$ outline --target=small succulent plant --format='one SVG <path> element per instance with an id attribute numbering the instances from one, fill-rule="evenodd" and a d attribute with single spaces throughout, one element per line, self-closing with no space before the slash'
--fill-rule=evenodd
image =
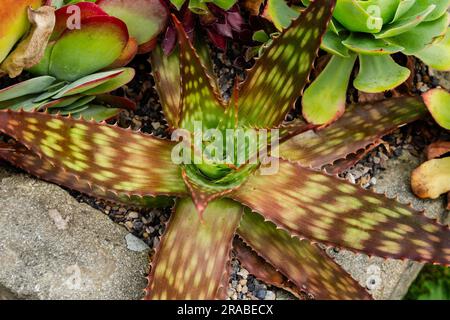
<path id="1" fill-rule="evenodd" d="M 45 113 L 7 110 L 0 112 L 0 131 L 14 139 L 0 147 L 0 157 L 38 177 L 108 201 L 139 207 L 147 206 L 154 201 L 178 198 L 169 222 L 152 263 L 146 299 L 212 299 L 225 297 L 228 283 L 230 252 L 234 245 L 242 264 L 261 279 L 297 294 L 305 290 L 318 299 L 369 299 L 370 295 L 314 243 L 330 245 L 378 256 L 421 261 L 449 265 L 450 241 L 448 228 L 430 220 L 409 206 L 366 190 L 318 170 L 326 166 L 329 172 L 339 172 L 356 161 L 361 152 L 379 143 L 382 136 L 402 125 L 426 115 L 426 109 L 420 97 L 403 97 L 376 103 L 350 106 L 344 116 L 327 128 L 319 128 L 300 122 L 282 123 L 305 85 L 323 35 L 332 16 L 334 0 L 315 0 L 271 45 L 248 73 L 246 81 L 236 85 L 232 99 L 226 103 L 221 97 L 204 56 L 200 58 L 179 21 L 173 16 L 178 36 L 177 54 L 166 56 L 159 47 L 152 54 L 152 68 L 166 118 L 172 130 L 179 129 L 196 143 L 199 129 L 220 132 L 239 130 L 261 134 L 271 127 L 270 140 L 279 133 L 281 144 L 277 147 L 259 140 L 257 155 L 266 155 L 252 163 L 254 152 L 247 143 L 235 147 L 236 154 L 223 163 L 216 160 L 222 153 L 212 148 L 212 141 L 200 136 L 201 161 L 189 162 L 198 155 L 195 151 L 189 156 L 191 148 L 179 149 L 180 144 L 116 126 Z M 277 161 L 278 171 L 266 176 L 263 171 L 271 164 L 267 160 Z M 181 164 L 174 161 L 174 155 L 182 155 Z M 244 163 L 238 160 L 242 154 L 246 155 Z"/>
<path id="2" fill-rule="evenodd" d="M 447 12 L 450 2 L 446 0 L 433 1 L 429 0 L 412 1 L 406 0 L 337 0 L 336 8 L 328 30 L 324 37 L 321 48 L 333 56 L 325 68 L 306 90 L 302 100 L 303 115 L 308 122 L 319 125 L 328 124 L 340 117 L 344 113 L 347 88 L 356 61 L 359 61 L 359 71 L 352 85 L 360 91 L 368 93 L 377 93 L 393 89 L 407 80 L 410 76 L 410 70 L 397 64 L 392 55 L 398 53 L 419 58 L 428 65 L 438 70 L 450 70 L 450 34 L 448 30 L 449 16 Z M 268 0 L 261 15 L 274 23 L 279 31 L 289 26 L 291 19 L 297 17 L 302 8 L 289 7 L 284 0 Z M 303 5 L 309 5 L 309 0 L 303 0 Z"/>
<path id="3" fill-rule="evenodd" d="M 106 94 L 133 80 L 135 72 L 130 68 L 121 68 L 130 62 L 137 53 L 146 53 L 155 46 L 157 37 L 167 24 L 168 10 L 157 0 L 123 1 L 105 0 L 93 1 L 47 1 L 47 4 L 57 8 L 53 15 L 52 31 L 45 43 L 46 49 L 33 66 L 27 70 L 38 77 L 36 77 L 0 91 L 0 109 L 47 110 L 52 113 L 71 114 L 76 117 L 83 117 L 100 121 L 116 116 L 121 108 L 134 108 L 134 101 Z"/>

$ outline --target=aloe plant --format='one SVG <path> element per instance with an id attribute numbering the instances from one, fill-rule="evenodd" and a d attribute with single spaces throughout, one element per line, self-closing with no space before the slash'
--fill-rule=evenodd
<path id="1" fill-rule="evenodd" d="M 226 165 L 211 161 L 215 157 L 207 157 L 191 164 L 188 149 L 183 149 L 183 162 L 177 164 L 172 156 L 178 154 L 180 144 L 116 126 L 45 113 L 7 110 L 0 112 L 0 131 L 16 140 L 0 148 L 2 158 L 38 177 L 108 201 L 141 207 L 156 199 L 178 198 L 171 217 L 151 265 L 146 299 L 212 299 L 225 297 L 228 282 L 230 253 L 235 235 L 245 243 L 235 241 L 243 264 L 262 278 L 296 293 L 307 291 L 318 299 L 368 299 L 370 295 L 314 243 L 336 246 L 373 255 L 448 265 L 450 245 L 448 228 L 430 220 L 409 206 L 373 193 L 316 169 L 331 164 L 338 172 L 353 162 L 346 156 L 379 142 L 381 136 L 403 124 L 424 116 L 427 110 L 419 97 L 398 98 L 374 104 L 351 106 L 345 116 L 326 129 L 312 130 L 312 126 L 302 123 L 283 124 L 283 120 L 302 91 L 331 16 L 334 5 L 334 0 L 316 0 L 273 43 L 248 73 L 246 81 L 235 87 L 233 98 L 227 103 L 221 98 L 215 81 L 190 42 L 179 21 L 174 18 L 179 40 L 177 55 L 165 56 L 160 48 L 152 52 L 152 65 L 165 115 L 172 129 L 197 136 L 198 125 L 202 129 L 257 131 L 261 134 L 265 128 L 278 128 L 282 144 L 267 151 L 267 156 L 253 163 L 246 143 Z M 265 160 L 278 161 L 279 171 L 269 176 L 262 173 L 271 164 Z M 210 150 L 211 143 L 201 139 L 201 151 Z M 250 155 L 243 163 L 235 159 L 242 153 Z M 271 141 L 278 131 L 270 131 Z"/>

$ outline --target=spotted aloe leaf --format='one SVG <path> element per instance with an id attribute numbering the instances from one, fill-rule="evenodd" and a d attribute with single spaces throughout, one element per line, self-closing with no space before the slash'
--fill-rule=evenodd
<path id="1" fill-rule="evenodd" d="M 0 9 L 0 63 L 5 59 L 15 45 L 27 31 L 30 25 L 27 16 L 27 7 L 30 6 L 34 9 L 36 9 L 43 4 L 44 0 L 3 0 Z"/>
<path id="2" fill-rule="evenodd" d="M 448 227 L 439 225 L 407 206 L 385 197 L 365 190 L 337 178 L 303 168 L 282 159 L 277 176 L 254 175 L 232 197 L 287 231 L 291 235 L 327 244 L 375 255 L 400 259 L 406 258 L 418 261 L 424 261 L 446 265 L 450 265 L 450 256 L 447 248 L 450 238 Z M 270 187 L 272 196 L 268 199 L 266 191 Z"/>
<path id="3" fill-rule="evenodd" d="M 370 145 L 377 144 L 381 142 L 380 138 L 402 125 L 416 120 L 425 116 L 427 112 L 423 103 L 420 98 L 406 97 L 381 101 L 376 103 L 370 103 L 350 105 L 347 110 L 341 118 L 327 128 L 314 131 L 310 131 L 295 136 L 280 145 L 280 156 L 294 162 L 299 162 L 302 166 L 311 167 L 319 169 L 328 164 L 331 164 L 340 159 L 346 158 L 349 155 L 365 149 Z"/>
<path id="4" fill-rule="evenodd" d="M 173 16 L 174 23 L 177 29 L 180 52 L 181 99 L 181 114 L 179 127 L 192 131 L 194 130 L 194 123 L 201 120 L 202 128 L 207 129 L 216 127 L 222 118 L 225 111 L 224 103 L 222 102 L 220 94 L 217 89 L 208 73 L 199 56 L 196 52 L 181 24 L 175 16 Z"/>
<path id="5" fill-rule="evenodd" d="M 236 257 L 242 266 L 258 279 L 264 282 L 264 283 L 278 287 L 288 291 L 298 298 L 301 299 L 309 298 L 305 293 L 282 274 L 279 271 L 260 256 L 250 247 L 243 242 L 240 238 L 236 237 L 233 242 L 233 248 L 236 253 Z"/>
<path id="6" fill-rule="evenodd" d="M 301 241 L 297 238 L 293 238 L 285 231 L 277 229 L 276 225 L 270 222 L 265 222 L 263 217 L 258 214 L 246 210 L 238 230 L 238 234 L 249 246 L 253 248 L 267 261 L 276 268 L 299 288 L 303 288 L 308 292 L 312 294 L 318 299 L 367 299 L 371 296 L 354 280 L 322 251 L 317 247 L 306 241 Z"/>
<path id="7" fill-rule="evenodd" d="M 227 268 L 234 234 L 241 219 L 243 208 L 239 204 L 227 199 L 216 200 L 210 203 L 204 214 L 204 221 L 200 224 L 194 203 L 189 199 L 183 199 L 178 202 L 168 224 L 166 233 L 162 239 L 152 264 L 152 268 L 149 278 L 149 283 L 146 293 L 146 299 L 216 299 L 218 291 L 225 293 L 219 288 L 223 278 L 227 273 Z"/>
<path id="8" fill-rule="evenodd" d="M 264 56 L 259 59 L 240 88 L 239 99 L 239 120 L 241 125 L 253 126 L 263 128 L 279 125 L 300 94 L 305 85 L 317 51 L 320 47 L 321 39 L 325 32 L 334 6 L 335 1 L 325 0 L 316 0 L 279 36 L 265 52 Z"/>
<path id="9" fill-rule="evenodd" d="M 165 117 L 168 123 L 172 127 L 177 127 L 179 122 L 180 98 L 181 93 L 180 88 L 181 79 L 180 76 L 180 71 L 179 54 L 178 50 L 174 51 L 171 55 L 165 55 L 161 47 L 159 45 L 152 51 L 150 59 L 152 67 L 153 76 L 155 80 L 156 86 L 160 99 Z"/>
<path id="10" fill-rule="evenodd" d="M 158 207 L 166 207 L 173 204 L 173 198 L 164 196 L 152 197 L 130 196 L 126 194 L 113 192 L 105 189 L 101 186 L 96 185 L 91 182 L 80 179 L 77 175 L 69 172 L 60 167 L 53 166 L 45 157 L 39 156 L 22 145 L 18 143 L 0 143 L 0 158 L 5 160 L 24 170 L 30 174 L 43 180 L 68 187 L 68 188 L 77 190 L 87 195 L 96 197 L 110 203 L 126 205 L 137 208 Z"/>
<path id="11" fill-rule="evenodd" d="M 178 127 L 179 124 L 181 91 L 180 88 L 181 81 L 180 66 L 180 53 L 178 47 L 169 55 L 164 53 L 162 46 L 158 45 L 151 53 L 150 60 L 152 67 L 153 76 L 155 80 L 156 89 L 160 98 L 165 117 L 169 124 L 173 128 Z M 217 83 L 213 80 L 214 76 L 212 68 L 212 63 L 208 48 L 205 42 L 200 39 L 194 45 L 204 67 L 206 73 L 209 77 L 217 93 L 218 91 Z"/>
<path id="12" fill-rule="evenodd" d="M 184 194 L 185 188 L 179 168 L 171 160 L 171 151 L 174 144 L 169 141 L 163 140 L 117 127 L 56 116 L 43 113 L 13 112 L 8 110 L 0 112 L 0 131 L 23 143 L 29 149 L 39 156 L 45 157 L 51 164 L 103 188 L 112 192 L 127 194 L 131 196 L 151 196 L 163 194 L 171 195 Z"/>
<path id="13" fill-rule="evenodd" d="M 424 94 L 423 93 L 423 98 L 428 109 L 437 123 L 445 129 L 450 130 L 450 93 L 443 89 L 433 89 Z"/>

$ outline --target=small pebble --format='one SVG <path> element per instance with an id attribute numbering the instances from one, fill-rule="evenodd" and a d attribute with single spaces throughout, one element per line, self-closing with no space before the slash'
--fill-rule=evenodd
<path id="1" fill-rule="evenodd" d="M 264 299 L 265 300 L 275 300 L 276 298 L 276 297 L 275 293 L 271 291 L 267 291 L 266 295 Z"/>
<path id="2" fill-rule="evenodd" d="M 134 211 L 130 211 L 128 214 L 128 217 L 131 219 L 135 219 L 139 218 L 139 213 Z"/>

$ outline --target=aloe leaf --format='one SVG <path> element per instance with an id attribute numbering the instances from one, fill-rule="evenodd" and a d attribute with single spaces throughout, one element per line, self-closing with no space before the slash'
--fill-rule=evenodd
<path id="1" fill-rule="evenodd" d="M 371 56 L 363 54 L 359 54 L 360 69 L 358 74 L 353 83 L 354 87 L 363 92 L 374 93 L 381 92 L 392 89 L 398 86 L 408 79 L 411 73 L 409 69 L 398 65 L 392 58 L 390 55 Z"/>
<path id="2" fill-rule="evenodd" d="M 404 47 L 397 45 L 391 43 L 382 39 L 374 39 L 373 35 L 360 33 L 353 33 L 343 41 L 342 44 L 349 49 L 355 52 L 368 55 L 375 55 L 392 54 L 404 50 Z"/>
<path id="3" fill-rule="evenodd" d="M 213 80 L 209 76 L 206 70 L 182 26 L 175 16 L 173 16 L 178 35 L 180 58 L 181 94 L 181 114 L 179 126 L 192 132 L 194 129 L 194 123 L 200 120 L 203 129 L 215 128 L 223 117 L 225 111 L 225 107 L 221 99 L 220 93 L 217 90 Z"/>
<path id="4" fill-rule="evenodd" d="M 342 58 L 338 56 L 333 56 L 327 66 L 309 87 L 305 91 L 302 100 L 302 113 L 306 120 L 310 123 L 318 125 L 331 123 L 341 116 L 345 110 L 346 94 L 349 80 L 357 56 L 353 55 L 348 58 Z"/>
<path id="5" fill-rule="evenodd" d="M 379 33 L 375 34 L 375 38 L 380 39 L 396 36 L 412 29 L 425 20 L 428 15 L 437 7 L 433 4 L 422 11 L 412 16 L 407 18 L 404 17 L 396 22 L 385 26 L 383 28 Z"/>
<path id="6" fill-rule="evenodd" d="M 280 31 L 284 29 L 288 28 L 292 21 L 298 17 L 300 13 L 286 4 L 285 0 L 268 0 L 265 8 L 264 9 L 263 16 L 274 23 L 275 27 Z"/>
<path id="7" fill-rule="evenodd" d="M 62 89 L 54 96 L 52 98 L 56 99 L 68 96 L 77 94 L 84 93 L 89 90 L 93 89 L 110 81 L 119 76 L 123 73 L 129 73 L 124 69 L 118 69 L 110 71 L 102 72 L 89 75 L 67 85 Z"/>
<path id="8" fill-rule="evenodd" d="M 139 208 L 167 207 L 173 205 L 173 198 L 162 196 L 154 197 L 147 197 L 129 196 L 125 194 L 114 193 L 92 183 L 81 179 L 77 176 L 53 165 L 43 157 L 40 157 L 22 145 L 17 143 L 11 144 L 0 143 L 0 157 L 10 163 L 43 180 L 73 189 L 83 193 L 103 200 L 109 203 L 120 204 L 124 204 L 130 207 Z"/>
<path id="9" fill-rule="evenodd" d="M 435 40 L 441 36 L 445 35 L 449 22 L 449 15 L 446 13 L 439 18 L 433 21 L 427 22 L 423 22 L 411 30 L 394 37 L 384 39 L 388 42 L 400 46 L 404 47 L 403 54 L 408 55 L 412 55 L 432 44 Z"/>
<path id="10" fill-rule="evenodd" d="M 370 192 L 338 178 L 304 168 L 296 164 L 280 160 L 278 175 L 254 175 L 231 197 L 261 214 L 266 219 L 275 223 L 277 227 L 284 229 L 291 235 L 334 246 L 341 247 L 368 254 L 399 259 L 408 259 L 446 265 L 450 264 L 450 234 L 447 226 L 443 226 L 405 205 L 381 195 Z M 270 198 L 266 191 L 270 188 Z"/>
<path id="11" fill-rule="evenodd" d="M 305 297 L 305 293 L 282 274 L 263 258 L 256 253 L 252 248 L 247 245 L 239 238 L 235 237 L 233 244 L 233 248 L 236 253 L 236 257 L 244 268 L 251 274 L 264 283 L 278 287 L 290 292 L 295 296 L 300 299 Z"/>
<path id="12" fill-rule="evenodd" d="M 348 58 L 350 56 L 348 50 L 348 48 L 343 45 L 342 40 L 339 35 L 338 35 L 331 31 L 327 31 L 324 37 L 320 48 L 334 55 L 337 55 L 344 58 Z"/>
<path id="13" fill-rule="evenodd" d="M 172 195 L 182 194 L 186 192 L 179 168 L 171 160 L 171 152 L 175 143 L 117 127 L 42 113 L 13 112 L 8 110 L 0 112 L 0 131 L 11 136 L 39 156 L 44 157 L 53 165 L 94 184 L 112 192 L 137 196 Z"/>
<path id="14" fill-rule="evenodd" d="M 150 60 L 152 67 L 152 71 L 156 86 L 156 89 L 159 95 L 165 117 L 170 127 L 174 128 L 178 126 L 179 120 L 181 92 L 180 87 L 181 80 L 180 75 L 180 71 L 179 52 L 177 48 L 171 55 L 165 55 L 160 45 L 158 45 L 151 53 Z"/>
<path id="15" fill-rule="evenodd" d="M 85 19 L 81 21 L 81 29 L 66 30 L 54 45 L 51 55 L 49 69 L 50 74 L 61 80 L 73 81 L 102 69 L 110 65 L 119 58 L 127 44 L 129 38 L 126 25 L 120 20 L 116 18 L 108 16 L 93 16 Z"/>
<path id="16" fill-rule="evenodd" d="M 280 157 L 295 162 L 299 162 L 302 166 L 320 169 L 325 165 L 332 164 L 337 160 L 345 158 L 350 154 L 362 149 L 366 149 L 369 145 L 380 142 L 380 138 L 396 129 L 400 126 L 421 118 L 427 115 L 427 110 L 421 98 L 403 97 L 386 100 L 380 102 L 349 105 L 344 115 L 328 127 L 320 130 L 306 132 L 295 136 L 280 145 Z"/>
<path id="17" fill-rule="evenodd" d="M 19 83 L 6 88 L 0 90 L 0 101 L 4 101 L 14 99 L 26 95 L 39 93 L 47 89 L 51 85 L 55 82 L 56 78 L 49 76 L 43 76 L 41 77 L 33 78 Z"/>
<path id="18" fill-rule="evenodd" d="M 383 25 L 383 19 L 379 16 L 373 15 L 375 14 L 370 14 L 365 10 L 361 4 L 362 1 L 352 0 L 338 0 L 333 15 L 346 29 L 355 32 L 376 33 L 380 31 Z"/>
<path id="19" fill-rule="evenodd" d="M 303 288 L 308 292 L 314 295 L 315 298 L 320 300 L 325 299 L 351 299 L 370 299 L 370 295 L 348 274 L 322 251 L 317 247 L 311 244 L 307 241 L 301 241 L 296 238 L 292 238 L 286 231 L 277 229 L 277 226 L 270 222 L 265 222 L 261 215 L 246 210 L 237 232 L 242 239 L 262 257 L 282 273 L 299 288 Z"/>
<path id="20" fill-rule="evenodd" d="M 260 128 L 270 127 L 279 125 L 295 102 L 305 85 L 318 49 L 331 17 L 334 1 L 324 0 L 317 0 L 310 4 L 308 8 L 302 12 L 301 16 L 291 24 L 289 28 L 283 31 L 280 36 L 273 41 L 272 45 L 268 48 L 249 73 L 246 80 L 239 89 L 239 114 L 238 118 L 241 126 L 248 126 Z"/>
<path id="21" fill-rule="evenodd" d="M 168 11 L 164 5 L 158 0 L 136 0 L 132 1 L 114 0 L 97 0 L 97 5 L 110 15 L 124 21 L 127 26 L 130 36 L 136 39 L 139 45 L 142 45 L 147 43 L 156 37 L 166 26 L 168 18 Z"/>
<path id="22" fill-rule="evenodd" d="M 223 279 L 227 272 L 227 268 L 230 257 L 233 237 L 241 218 L 243 209 L 239 204 L 226 199 L 216 200 L 210 204 L 204 213 L 204 222 L 200 222 L 193 202 L 189 199 L 183 199 L 178 202 L 168 224 L 166 232 L 161 240 L 160 245 L 152 262 L 152 267 L 145 299 L 154 300 L 181 299 L 213 299 L 226 297 L 216 297 Z"/>
<path id="23" fill-rule="evenodd" d="M 422 97 L 428 109 L 437 123 L 445 129 L 450 130 L 450 93 L 443 89 L 433 89 L 422 95 Z"/>
<path id="24" fill-rule="evenodd" d="M 443 40 L 431 46 L 413 54 L 420 59 L 428 65 L 437 70 L 444 71 L 450 71 L 450 30 L 447 30 L 445 37 Z"/>

